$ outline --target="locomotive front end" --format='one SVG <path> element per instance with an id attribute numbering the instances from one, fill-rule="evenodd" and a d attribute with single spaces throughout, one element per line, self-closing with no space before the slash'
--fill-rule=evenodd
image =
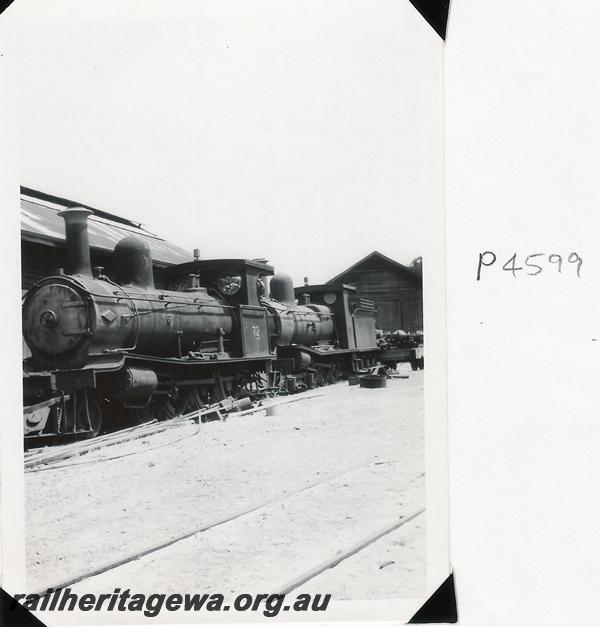
<path id="1" fill-rule="evenodd" d="M 81 275 L 69 276 L 47 277 L 34 286 L 26 295 L 23 302 L 23 334 L 36 367 L 51 369 L 67 369 L 80 368 L 88 362 L 91 355 L 104 353 L 108 351 L 129 346 L 135 335 L 136 323 L 133 319 L 132 305 L 129 299 L 116 300 L 111 284 Z"/>
<path id="2" fill-rule="evenodd" d="M 40 283 L 28 292 L 23 303 L 23 334 L 36 363 L 45 364 L 49 366 L 68 365 L 76 366 L 81 364 L 85 357 L 95 323 L 93 309 L 90 305 L 90 296 L 82 287 L 68 277 L 54 277 L 50 280 Z"/>
<path id="3" fill-rule="evenodd" d="M 126 346 L 130 335 L 130 328 L 109 324 L 114 320 L 128 314 L 128 304 L 114 300 L 111 286 L 105 282 L 96 280 L 92 275 L 87 226 L 87 219 L 91 212 L 83 208 L 72 208 L 59 213 L 65 220 L 67 251 L 67 272 L 45 278 L 28 291 L 23 301 L 22 324 L 24 338 L 31 351 L 33 360 L 37 368 L 58 369 L 78 368 L 85 364 L 90 353 L 105 347 Z"/>

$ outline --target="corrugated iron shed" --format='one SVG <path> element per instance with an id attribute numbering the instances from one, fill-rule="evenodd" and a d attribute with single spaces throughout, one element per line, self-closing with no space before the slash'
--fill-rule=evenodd
<path id="1" fill-rule="evenodd" d="M 132 234 L 142 238 L 150 244 L 154 265 L 164 266 L 191 261 L 193 257 L 191 253 L 163 239 L 144 229 L 140 225 L 126 219 L 87 207 L 95 213 L 89 217 L 89 234 L 90 246 L 95 249 L 112 253 L 117 242 L 124 237 Z M 22 191 L 21 198 L 21 232 L 23 240 L 53 246 L 63 246 L 65 238 L 64 221 L 57 213 L 66 207 L 78 204 L 70 201 L 59 203 L 44 199 L 49 195 L 29 190 L 37 195 L 33 197 Z"/>

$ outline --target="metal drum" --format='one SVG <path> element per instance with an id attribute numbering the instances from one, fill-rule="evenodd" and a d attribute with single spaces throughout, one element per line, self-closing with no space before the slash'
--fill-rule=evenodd
<path id="1" fill-rule="evenodd" d="M 375 375 L 361 375 L 359 378 L 360 387 L 365 388 L 382 388 L 386 387 L 387 383 L 385 376 Z"/>

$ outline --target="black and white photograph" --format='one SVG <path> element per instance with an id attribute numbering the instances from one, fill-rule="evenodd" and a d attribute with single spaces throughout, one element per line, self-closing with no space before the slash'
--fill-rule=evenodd
<path id="1" fill-rule="evenodd" d="M 600 559 L 599 470 L 600 188 L 600 6 L 596 2 L 436 0 L 0 0 L 0 538 L 0 625 L 23 627 L 282 624 L 343 625 L 459 624 L 464 627 L 576 627 L 596 624 Z"/>
<path id="2" fill-rule="evenodd" d="M 15 241 L 15 264 L 20 251 L 20 293 L 14 293 L 14 307 L 21 309 L 20 360 L 6 354 L 6 366 L 22 384 L 20 424 L 5 432 L 21 446 L 19 466 L 2 472 L 19 472 L 23 513 L 22 536 L 11 545 L 5 532 L 2 551 L 24 551 L 18 602 L 48 625 L 247 620 L 409 619 L 448 576 L 443 241 L 442 39 L 410 2 L 207 0 L 195 3 L 60 3 L 18 2 L 8 9 L 0 28 L 10 38 L 17 120 L 19 241 Z"/>

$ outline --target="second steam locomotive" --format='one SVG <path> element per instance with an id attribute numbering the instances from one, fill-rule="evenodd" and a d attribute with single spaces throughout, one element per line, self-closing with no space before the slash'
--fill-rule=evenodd
<path id="1" fill-rule="evenodd" d="M 345 284 L 305 286 L 295 290 L 290 276 L 274 273 L 273 267 L 261 261 L 240 259 L 196 260 L 167 268 L 166 274 L 167 290 L 154 287 L 151 252 L 146 242 L 134 236 L 125 237 L 115 246 L 115 276 L 105 276 L 102 268 L 91 268 L 87 221 L 90 210 L 76 207 L 60 212 L 65 222 L 68 265 L 66 271 L 39 281 L 25 296 L 23 303 L 23 333 L 32 355 L 25 363 L 24 384 L 25 435 L 38 441 L 59 436 L 94 436 L 100 431 L 154 417 L 163 418 L 193 410 L 227 397 L 252 396 L 266 390 L 292 392 L 328 383 L 375 363 L 378 356 L 374 305 L 363 300 L 351 309 L 349 299 L 355 288 Z"/>

